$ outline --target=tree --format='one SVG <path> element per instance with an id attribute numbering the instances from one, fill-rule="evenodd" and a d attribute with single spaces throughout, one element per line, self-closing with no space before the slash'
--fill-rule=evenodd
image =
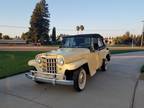
<path id="1" fill-rule="evenodd" d="M 132 37 L 129 36 L 131 35 L 130 32 L 126 32 L 123 36 L 122 38 L 123 42 L 123 44 L 131 44 L 132 40 Z"/>
<path id="2" fill-rule="evenodd" d="M 54 27 L 52 31 L 52 36 L 51 37 L 53 42 L 56 42 L 56 28 Z"/>
<path id="3" fill-rule="evenodd" d="M 32 41 L 36 43 L 37 42 L 40 40 L 40 41 L 43 45 L 46 39 L 48 42 L 49 38 L 48 32 L 49 34 L 50 19 L 49 21 L 50 15 L 48 9 L 48 5 L 45 0 L 39 0 L 41 1 L 37 3 L 35 8 L 31 17 L 30 25 L 31 25 L 29 29 L 29 33 L 30 37 L 32 40 Z"/>
<path id="4" fill-rule="evenodd" d="M 80 27 L 78 26 L 76 26 L 76 31 L 80 32 L 78 31 L 80 31 Z"/>
<path id="5" fill-rule="evenodd" d="M 79 34 L 79 31 L 84 31 L 84 26 L 82 25 L 78 26 L 76 26 L 76 30 Z"/>
<path id="6" fill-rule="evenodd" d="M 124 34 L 129 37 L 130 37 L 130 32 L 128 31 Z"/>
<path id="7" fill-rule="evenodd" d="M 6 35 L 5 36 L 4 34 L 3 39 L 8 40 L 10 39 L 10 36 Z"/>
<path id="8" fill-rule="evenodd" d="M 135 41 L 135 42 L 137 46 L 141 46 L 141 35 L 137 35 Z"/>
<path id="9" fill-rule="evenodd" d="M 23 33 L 21 36 L 21 39 L 25 40 L 29 40 L 30 38 L 29 32 L 25 32 L 27 33 Z"/>
<path id="10" fill-rule="evenodd" d="M 119 36 L 115 38 L 114 41 L 115 44 L 122 44 L 123 43 L 122 36 Z"/>
<path id="11" fill-rule="evenodd" d="M 82 24 L 80 27 L 81 32 L 82 31 L 84 31 L 84 26 Z"/>
<path id="12" fill-rule="evenodd" d="M 0 33 L 0 39 L 2 39 L 2 33 Z"/>

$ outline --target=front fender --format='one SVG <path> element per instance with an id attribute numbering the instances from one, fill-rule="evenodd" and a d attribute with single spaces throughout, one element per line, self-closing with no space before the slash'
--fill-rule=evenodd
<path id="1" fill-rule="evenodd" d="M 87 63 L 87 60 L 83 59 L 78 61 L 77 61 L 67 64 L 65 64 L 65 70 L 73 70 L 77 69 L 83 65 L 83 64 Z"/>
<path id="2" fill-rule="evenodd" d="M 31 66 L 36 66 L 37 64 L 35 60 L 34 59 L 29 61 L 28 60 L 28 65 Z"/>
<path id="3" fill-rule="evenodd" d="M 35 67 L 38 71 L 42 71 L 38 63 L 33 59 L 33 60 L 28 61 L 28 65 L 31 66 Z"/>

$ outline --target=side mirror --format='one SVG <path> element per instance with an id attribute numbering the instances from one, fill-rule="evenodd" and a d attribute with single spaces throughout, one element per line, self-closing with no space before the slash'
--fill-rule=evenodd
<path id="1" fill-rule="evenodd" d="M 92 46 L 89 48 L 91 52 L 95 52 L 94 46 L 93 48 Z"/>
<path id="2" fill-rule="evenodd" d="M 94 45 L 94 49 L 97 50 L 99 49 L 98 44 L 96 42 Z"/>

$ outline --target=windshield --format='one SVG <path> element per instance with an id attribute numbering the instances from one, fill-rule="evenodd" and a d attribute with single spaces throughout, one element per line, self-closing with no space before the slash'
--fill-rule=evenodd
<path id="1" fill-rule="evenodd" d="M 74 36 L 72 37 L 64 37 L 62 43 L 62 47 L 65 48 L 89 48 L 91 44 L 91 40 L 90 42 L 91 38 L 90 37 L 86 37 L 82 36 L 83 37 L 78 36 L 80 37 Z"/>

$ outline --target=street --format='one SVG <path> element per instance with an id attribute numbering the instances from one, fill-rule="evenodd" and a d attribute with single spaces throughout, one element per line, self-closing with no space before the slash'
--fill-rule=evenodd
<path id="1" fill-rule="evenodd" d="M 85 90 L 81 92 L 76 92 L 73 88 L 72 86 L 66 86 L 58 85 L 54 86 L 51 84 L 43 84 L 39 85 L 32 81 L 28 79 L 22 74 L 14 76 L 4 79 L 0 80 L 0 108 L 129 108 L 130 103 L 134 85 L 137 78 L 139 74 L 140 68 L 144 62 L 144 52 L 131 52 L 133 53 L 120 54 L 112 55 L 112 59 L 110 63 L 109 64 L 107 72 L 97 72 L 95 76 L 88 80 L 87 83 Z M 144 97 L 140 97 L 138 101 L 143 101 Z M 143 108 L 138 106 L 137 106 L 136 108 Z M 141 104 L 143 103 L 139 104 L 137 105 L 143 105 Z M 144 86 L 144 85 L 141 84 L 141 86 Z"/>

